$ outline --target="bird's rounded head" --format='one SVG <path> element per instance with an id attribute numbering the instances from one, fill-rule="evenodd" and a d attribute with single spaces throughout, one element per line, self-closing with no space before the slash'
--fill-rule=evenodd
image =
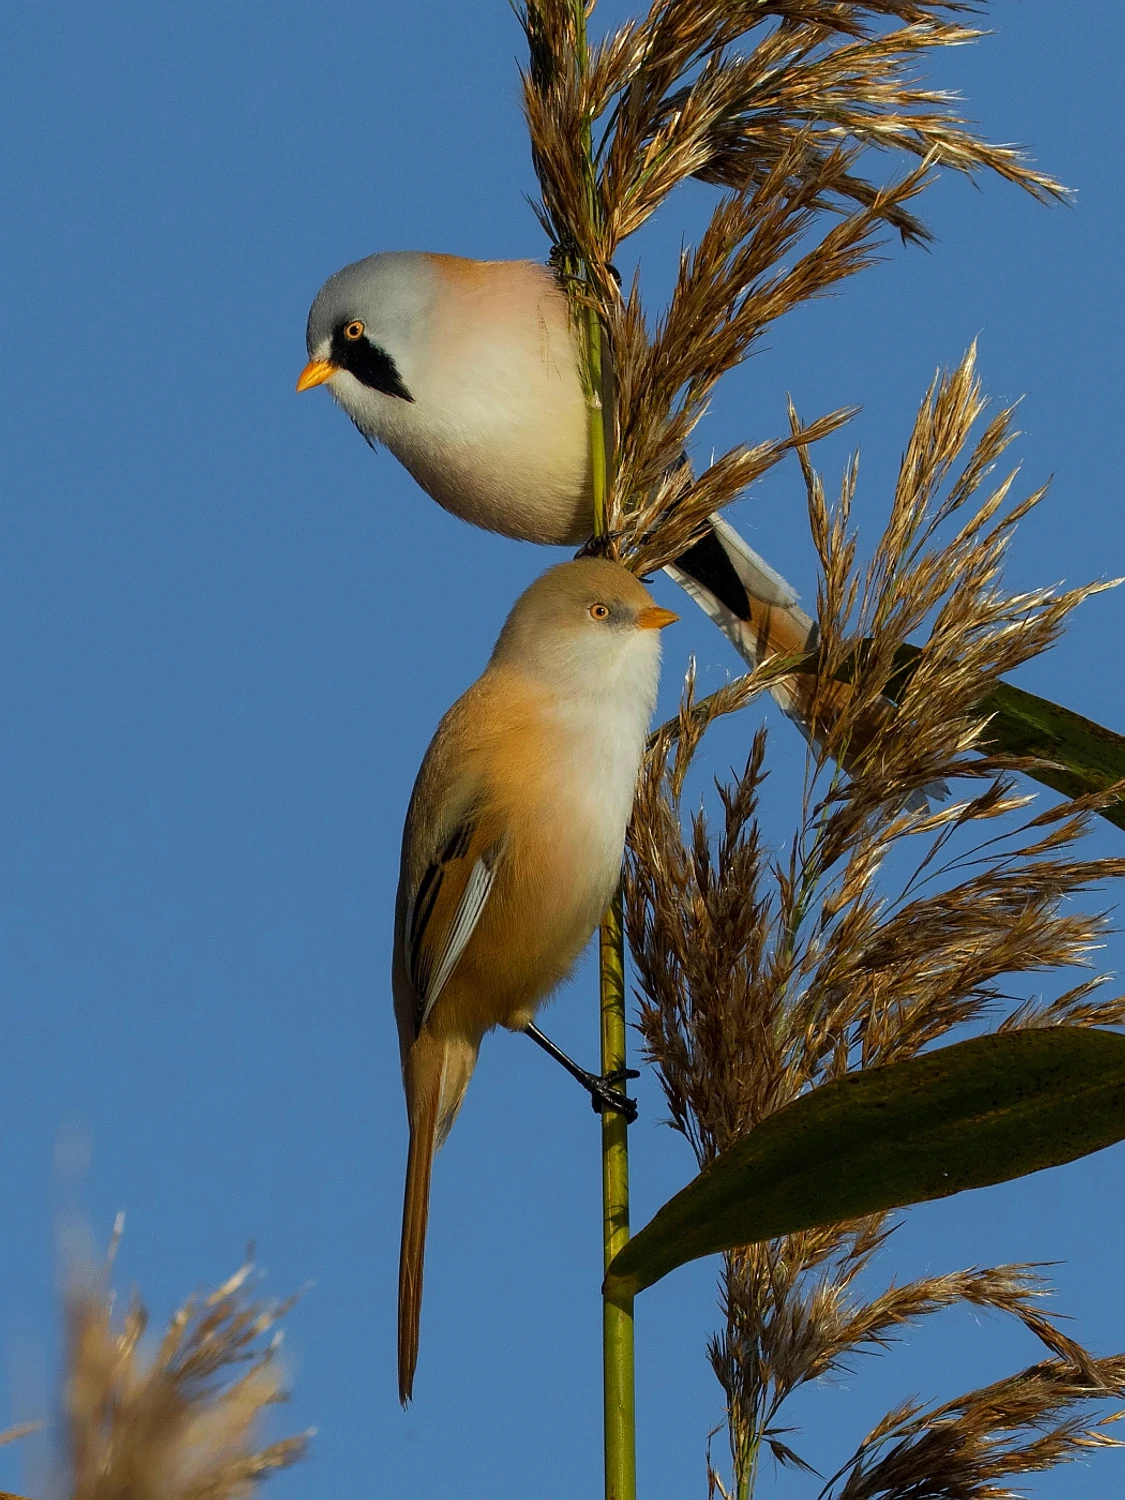
<path id="1" fill-rule="evenodd" d="M 309 360 L 297 382 L 298 392 L 326 383 L 364 431 L 363 412 L 384 396 L 411 403 L 410 377 L 426 337 L 435 290 L 435 273 L 431 257 L 417 252 L 380 252 L 343 267 L 323 285 L 310 309 L 306 337 Z"/>
<path id="2" fill-rule="evenodd" d="M 513 666 L 540 679 L 559 694 L 611 692 L 623 674 L 651 680 L 653 692 L 659 661 L 659 630 L 679 618 L 673 612 L 658 606 L 645 586 L 621 564 L 607 559 L 586 558 L 558 565 L 544 573 L 519 597 L 509 614 L 493 652 L 492 664 Z"/>

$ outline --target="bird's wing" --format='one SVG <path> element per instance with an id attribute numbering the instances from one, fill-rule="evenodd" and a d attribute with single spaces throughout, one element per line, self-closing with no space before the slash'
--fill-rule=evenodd
<path id="1" fill-rule="evenodd" d="M 405 966 L 418 998 L 416 1029 L 422 1028 L 474 932 L 487 903 L 503 848 L 501 842 L 491 837 L 471 813 L 455 826 L 440 852 L 427 865 L 405 915 L 403 937 Z"/>
<path id="2" fill-rule="evenodd" d="M 415 787 L 405 827 L 396 934 L 396 968 L 401 978 L 395 1001 L 404 1055 L 432 1011 L 466 949 L 485 910 L 507 845 L 506 824 L 497 812 L 491 785 L 487 744 L 498 710 L 489 695 L 489 685 L 479 681 L 448 711 L 424 759 Z"/>

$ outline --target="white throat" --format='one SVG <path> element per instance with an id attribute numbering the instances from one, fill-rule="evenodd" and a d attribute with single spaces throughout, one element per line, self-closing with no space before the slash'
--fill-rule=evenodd
<path id="1" fill-rule="evenodd" d="M 604 841 L 615 870 L 632 806 L 657 691 L 661 646 L 656 630 L 637 631 L 622 648 L 606 653 L 605 671 L 575 673 L 582 681 L 569 680 L 558 694 L 555 709 L 560 741 L 567 749 L 566 759 L 576 784 L 582 786 L 591 816 L 590 826 L 599 830 L 599 843 Z"/>

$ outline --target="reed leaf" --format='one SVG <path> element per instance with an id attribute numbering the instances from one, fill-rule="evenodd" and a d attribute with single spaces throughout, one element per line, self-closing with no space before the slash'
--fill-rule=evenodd
<path id="1" fill-rule="evenodd" d="M 784 1235 L 827 1226 L 1009 1180 L 1076 1159 L 1125 1138 L 1125 1035 L 1072 1026 L 977 1037 L 907 1061 L 848 1075 L 810 1092 L 773 1115 L 713 1161 L 657 1214 L 612 1261 L 606 1276 L 607 1296 L 635 1295 L 687 1261 Z"/>
<path id="2" fill-rule="evenodd" d="M 1125 737 L 1062 706 L 1007 683 L 999 683 L 980 705 L 982 712 L 992 715 L 983 740 L 991 751 L 1024 758 L 1021 769 L 1031 777 L 1073 799 L 1089 799 L 1090 809 L 1125 830 Z"/>

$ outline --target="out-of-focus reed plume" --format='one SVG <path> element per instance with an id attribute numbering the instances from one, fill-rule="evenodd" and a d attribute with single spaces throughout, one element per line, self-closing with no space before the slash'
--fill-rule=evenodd
<path id="1" fill-rule="evenodd" d="M 988 725 L 976 706 L 998 677 L 1048 648 L 1080 601 L 1105 586 L 1007 593 L 1000 567 L 1014 526 L 1043 496 L 1008 505 L 1011 474 L 989 488 L 989 473 L 1011 439 L 1011 411 L 1000 411 L 971 439 L 985 406 L 970 351 L 959 368 L 935 381 L 922 405 L 902 463 L 886 529 L 865 565 L 847 523 L 857 472 L 851 464 L 834 508 L 802 449 L 810 522 L 820 559 L 819 650 L 799 668 L 808 676 L 810 711 L 825 727 L 809 747 L 798 831 L 779 859 L 763 839 L 756 815 L 766 773 L 766 731 L 758 730 L 742 775 L 719 789 L 723 817 L 716 832 L 701 811 L 684 827 L 684 781 L 709 724 L 757 695 L 787 667 L 781 657 L 698 703 L 689 684 L 679 717 L 659 732 L 644 770 L 630 838 L 626 907 L 628 934 L 641 986 L 640 1026 L 676 1125 L 690 1140 L 701 1167 L 811 1085 L 914 1055 L 958 1026 L 1121 1025 L 1125 997 L 1105 995 L 1091 976 L 1049 1001 L 1011 1001 L 1001 977 L 1085 966 L 1107 927 L 1103 914 L 1083 912 L 1069 899 L 1125 874 L 1125 858 L 1084 858 L 1076 851 L 1093 803 L 1068 803 L 1012 826 L 1033 800 L 1014 789 L 1011 759 L 981 753 Z M 779 1411 L 795 1388 L 844 1364 L 855 1351 L 888 1343 L 897 1329 L 957 1300 L 1017 1316 L 1056 1358 L 933 1411 L 903 1406 L 874 1431 L 840 1477 L 834 1498 L 1004 1495 L 993 1479 L 1062 1461 L 1087 1445 L 1113 1441 L 1072 1414 L 1090 1397 L 1125 1396 L 1123 1359 L 1097 1360 L 1064 1334 L 1039 1306 L 1046 1285 L 1025 1265 L 956 1272 L 865 1296 L 856 1284 L 892 1228 L 887 1215 L 745 1248 L 724 1258 L 724 1326 L 709 1349 L 728 1409 L 735 1495 L 748 1496 L 763 1448 L 783 1462 L 800 1462 L 779 1428 Z M 885 693 L 908 636 L 925 639 L 915 672 L 892 709 Z M 939 780 L 968 788 L 936 810 L 918 807 L 913 794 Z"/>
<path id="2" fill-rule="evenodd" d="M 305 1456 L 308 1433 L 263 1445 L 261 1429 L 268 1410 L 286 1399 L 277 1325 L 292 1304 L 255 1301 L 246 1294 L 253 1267 L 248 1264 L 213 1292 L 191 1297 L 179 1308 L 158 1340 L 148 1341 L 148 1313 L 135 1294 L 124 1314 L 116 1315 L 107 1271 L 73 1275 L 65 1298 L 65 1373 L 59 1408 L 59 1441 L 52 1492 L 69 1500 L 244 1500 L 263 1479 Z"/>
<path id="3" fill-rule="evenodd" d="M 112 1298 L 103 1280 L 75 1286 L 67 1298 L 67 1374 L 64 1409 L 71 1500 L 239 1500 L 271 1473 L 292 1464 L 304 1455 L 308 1437 L 303 1435 L 260 1446 L 260 1428 L 266 1411 L 286 1398 L 278 1354 L 280 1338 L 275 1326 L 291 1304 L 252 1301 L 245 1291 L 253 1267 L 246 1265 L 214 1292 L 189 1299 L 173 1317 L 150 1357 L 141 1348 L 149 1317 L 136 1297 L 115 1327 Z"/>

